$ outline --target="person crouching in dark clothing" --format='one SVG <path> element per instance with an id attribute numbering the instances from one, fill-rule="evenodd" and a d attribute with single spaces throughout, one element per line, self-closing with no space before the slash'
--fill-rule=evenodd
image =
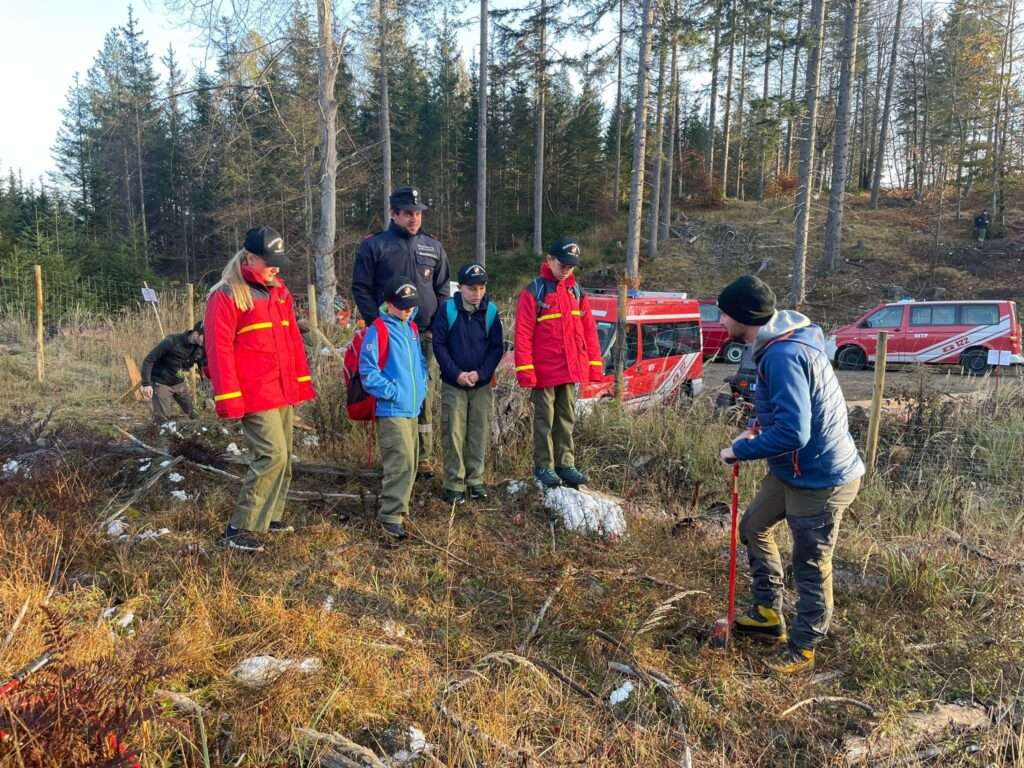
<path id="1" fill-rule="evenodd" d="M 203 322 L 199 321 L 191 330 L 167 336 L 147 354 L 141 367 L 141 392 L 145 400 L 152 402 L 154 420 L 159 424 L 173 419 L 172 401 L 177 403 L 187 417 L 196 418 L 192 395 L 182 373 L 190 370 L 197 365 L 202 369 L 205 365 Z"/>

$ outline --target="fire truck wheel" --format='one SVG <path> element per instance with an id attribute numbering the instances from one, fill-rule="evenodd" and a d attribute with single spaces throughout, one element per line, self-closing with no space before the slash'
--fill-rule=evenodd
<path id="1" fill-rule="evenodd" d="M 739 364 L 743 356 L 744 350 L 744 345 L 735 343 L 728 343 L 723 349 L 721 354 L 724 361 L 731 364 Z"/>
<path id="2" fill-rule="evenodd" d="M 861 348 L 854 346 L 848 346 L 840 349 L 836 356 L 836 364 L 838 369 L 843 370 L 863 370 L 867 368 L 867 356 Z"/>
<path id="3" fill-rule="evenodd" d="M 988 354 L 986 349 L 976 348 L 967 350 L 961 355 L 961 364 L 964 375 L 975 376 L 983 375 L 989 370 L 988 359 Z"/>

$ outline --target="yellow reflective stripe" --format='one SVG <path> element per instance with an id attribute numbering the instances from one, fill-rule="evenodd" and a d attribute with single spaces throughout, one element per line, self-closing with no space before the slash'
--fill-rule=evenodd
<path id="1" fill-rule="evenodd" d="M 234 391 L 236 392 L 227 393 L 215 396 L 214 399 L 217 402 L 225 400 L 233 399 L 241 397 L 242 395 L 241 391 Z"/>
<path id="2" fill-rule="evenodd" d="M 280 324 L 284 327 L 289 327 L 290 325 L 290 321 L 288 320 L 282 320 Z"/>
<path id="3" fill-rule="evenodd" d="M 312 380 L 312 377 L 308 375 L 304 376 L 301 376 L 297 378 L 298 383 L 299 382 L 307 382 Z"/>
<path id="4" fill-rule="evenodd" d="M 538 317 L 537 321 L 540 322 L 547 320 L 553 319 L 557 319 L 562 317 L 562 313 L 552 313 L 550 314 L 542 315 Z"/>
<path id="5" fill-rule="evenodd" d="M 584 313 L 580 310 L 572 310 L 571 314 L 578 317 L 582 317 Z"/>
<path id="6" fill-rule="evenodd" d="M 527 370 L 534 370 L 534 364 L 527 364 L 525 365 L 516 366 L 515 371 L 517 372 Z"/>
<path id="7" fill-rule="evenodd" d="M 603 366 L 605 362 L 601 361 L 590 361 L 589 365 L 594 366 Z"/>
<path id="8" fill-rule="evenodd" d="M 267 329 L 273 327 L 273 322 L 259 322 L 261 323 L 256 323 L 245 326 L 238 330 L 237 335 L 240 335 L 255 330 Z"/>

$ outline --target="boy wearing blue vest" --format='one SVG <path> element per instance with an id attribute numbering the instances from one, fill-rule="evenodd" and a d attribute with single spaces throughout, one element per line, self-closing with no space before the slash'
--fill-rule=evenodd
<path id="1" fill-rule="evenodd" d="M 418 418 L 425 400 L 427 384 L 427 366 L 421 351 L 418 331 L 412 321 L 417 311 L 417 289 L 413 280 L 405 276 L 398 276 L 388 281 L 384 293 L 385 302 L 379 313 L 388 336 L 385 347 L 376 324 L 371 324 L 364 338 L 359 357 L 359 372 L 363 388 L 376 399 L 376 424 L 383 469 L 383 475 L 378 518 L 385 536 L 394 541 L 406 539 L 403 520 L 408 511 L 418 464 Z"/>
<path id="2" fill-rule="evenodd" d="M 464 503 L 466 495 L 475 500 L 487 498 L 483 477 L 490 432 L 490 418 L 493 400 L 491 381 L 503 352 L 503 329 L 496 307 L 486 296 L 488 276 L 482 264 L 472 263 L 462 267 L 458 274 L 459 293 L 447 300 L 434 316 L 432 348 L 442 376 L 442 437 L 444 472 L 444 499 L 450 503 Z"/>

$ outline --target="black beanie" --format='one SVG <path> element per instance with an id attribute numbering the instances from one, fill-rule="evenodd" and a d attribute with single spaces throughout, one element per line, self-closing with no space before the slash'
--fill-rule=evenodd
<path id="1" fill-rule="evenodd" d="M 771 288 L 763 281 L 755 276 L 746 275 L 738 278 L 724 288 L 718 297 L 718 307 L 736 321 L 745 325 L 763 326 L 774 316 L 776 297 Z"/>

